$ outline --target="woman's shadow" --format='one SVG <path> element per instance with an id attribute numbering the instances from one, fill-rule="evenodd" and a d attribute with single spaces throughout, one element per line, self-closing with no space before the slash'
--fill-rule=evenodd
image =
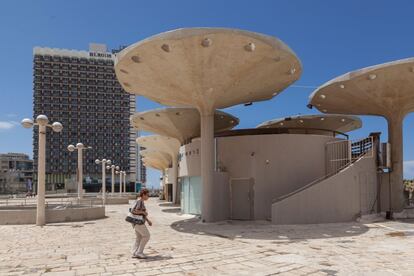
<path id="1" fill-rule="evenodd" d="M 142 262 L 146 262 L 159 261 L 172 259 L 174 257 L 162 255 L 147 255 L 147 258 L 143 259 L 137 259 Z"/>

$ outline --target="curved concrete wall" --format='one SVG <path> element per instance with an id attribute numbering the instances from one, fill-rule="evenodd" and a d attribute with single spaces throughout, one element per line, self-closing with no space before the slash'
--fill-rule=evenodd
<path id="1" fill-rule="evenodd" d="M 260 220 L 271 218 L 271 207 L 273 199 L 291 192 L 309 183 L 325 174 L 325 143 L 339 139 L 320 135 L 288 134 L 277 134 L 275 135 L 254 135 L 230 137 L 222 137 L 217 141 L 218 161 L 228 173 L 230 179 L 253 179 L 254 200 L 253 215 L 253 219 Z"/>
<path id="2" fill-rule="evenodd" d="M 179 177 L 184 176 L 201 176 L 201 161 L 200 157 L 201 147 L 200 139 L 193 139 L 191 143 L 181 146 L 179 152 L 180 157 L 179 168 Z"/>
<path id="3" fill-rule="evenodd" d="M 272 204 L 272 223 L 277 224 L 290 224 L 323 223 L 341 222 L 352 221 L 361 215 L 370 213 L 371 210 L 376 211 L 377 203 L 377 187 L 376 162 L 374 157 L 361 159 L 337 174 L 286 198 Z"/>
<path id="4" fill-rule="evenodd" d="M 62 209 L 46 209 L 46 222 L 49 223 L 66 222 L 79 221 L 99 219 L 105 217 L 105 207 L 101 206 L 95 206 L 91 207 L 81 207 Z M 13 207 L 9 206 L 9 207 L 0 208 L 0 225 L 13 224 L 36 224 L 36 207 Z"/>
<path id="5" fill-rule="evenodd" d="M 220 169 L 225 172 L 226 177 L 217 177 L 215 185 L 216 191 L 221 191 L 220 202 L 216 202 L 221 209 L 223 214 L 229 218 L 230 201 L 229 186 L 232 179 L 253 179 L 254 187 L 254 212 L 253 219 L 259 220 L 266 219 L 271 219 L 271 207 L 273 199 L 294 191 L 320 177 L 325 175 L 325 143 L 341 139 L 330 136 L 302 134 L 268 134 L 266 135 L 250 135 L 223 137 L 217 138 L 217 162 Z M 180 153 L 192 151 L 192 155 L 182 155 L 180 163 L 180 176 L 190 176 L 199 175 L 200 155 L 194 153 L 199 145 L 199 139 L 189 144 L 181 147 Z"/>

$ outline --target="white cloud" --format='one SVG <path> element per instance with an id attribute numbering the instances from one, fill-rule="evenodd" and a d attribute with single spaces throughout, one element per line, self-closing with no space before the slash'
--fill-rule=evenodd
<path id="1" fill-rule="evenodd" d="M 10 118 L 17 117 L 17 114 L 13 113 L 10 113 L 5 115 Z"/>
<path id="2" fill-rule="evenodd" d="M 14 122 L 4 121 L 0 121 L 0 130 L 8 130 L 14 127 L 15 127 L 15 123 Z"/>
<path id="3" fill-rule="evenodd" d="M 414 177 L 414 160 L 410 160 L 412 161 L 404 161 L 404 178 L 413 179 Z"/>

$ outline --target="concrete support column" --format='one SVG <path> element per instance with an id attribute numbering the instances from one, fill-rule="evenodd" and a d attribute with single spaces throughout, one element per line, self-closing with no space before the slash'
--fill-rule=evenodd
<path id="1" fill-rule="evenodd" d="M 171 175 L 169 175 L 169 178 L 171 178 L 172 186 L 172 194 L 173 192 L 172 199 L 173 203 L 176 204 L 177 202 L 177 185 L 178 167 L 178 163 L 177 156 L 174 154 L 172 154 L 172 164 Z"/>
<path id="2" fill-rule="evenodd" d="M 41 226 L 45 225 L 46 221 L 45 214 L 45 173 L 46 167 L 45 169 L 46 161 L 45 157 L 46 135 L 46 125 L 39 125 L 38 156 L 38 171 L 37 200 L 36 226 Z"/>
<path id="3" fill-rule="evenodd" d="M 392 170 L 390 175 L 391 197 L 391 207 L 393 212 L 399 212 L 403 210 L 404 206 L 403 176 L 403 116 L 396 115 L 388 119 L 388 130 L 389 142 L 391 145 L 391 152 Z"/>
<path id="4" fill-rule="evenodd" d="M 124 172 L 123 175 L 123 183 L 124 187 L 123 190 L 125 194 L 126 192 L 126 172 Z"/>
<path id="5" fill-rule="evenodd" d="M 82 148 L 78 148 L 77 150 L 78 156 L 78 197 L 80 200 L 83 196 L 83 150 Z"/>
<path id="6" fill-rule="evenodd" d="M 122 193 L 122 174 L 123 173 L 119 172 L 119 194 L 121 197 Z"/>
<path id="7" fill-rule="evenodd" d="M 106 203 L 106 170 L 105 165 L 106 167 L 106 162 L 102 162 L 102 197 L 103 205 L 107 204 Z"/>
<path id="8" fill-rule="evenodd" d="M 205 114 L 201 113 L 201 167 L 202 189 L 201 215 L 202 221 L 206 222 L 210 222 L 214 221 L 214 214 L 213 210 L 214 202 L 214 175 L 215 161 L 214 138 L 214 112 Z"/>

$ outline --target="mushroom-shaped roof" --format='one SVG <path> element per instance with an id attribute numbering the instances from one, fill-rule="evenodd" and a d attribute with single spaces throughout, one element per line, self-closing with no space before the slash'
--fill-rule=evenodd
<path id="1" fill-rule="evenodd" d="M 356 116 L 343 115 L 335 114 L 319 114 L 317 115 L 299 115 L 295 116 L 276 119 L 271 120 L 264 122 L 257 126 L 257 128 L 291 128 L 295 130 L 309 130 L 308 134 L 309 133 L 316 134 L 319 132 L 329 131 L 333 131 L 343 133 L 351 131 L 362 127 L 362 123 L 360 119 Z"/>
<path id="2" fill-rule="evenodd" d="M 159 160 L 163 162 L 163 163 L 170 164 L 172 163 L 171 155 L 165 152 L 153 150 L 151 149 L 140 150 L 140 155 L 144 158 Z"/>
<path id="3" fill-rule="evenodd" d="M 157 159 L 153 159 L 146 157 L 148 158 L 143 158 L 143 162 L 145 166 L 149 167 L 162 171 L 168 168 L 168 164 L 164 162 Z"/>
<path id="4" fill-rule="evenodd" d="M 159 134 L 164 136 L 176 138 L 182 143 L 189 139 L 200 136 L 200 114 L 198 110 L 194 108 L 163 108 L 137 113 L 136 113 L 130 117 L 131 123 L 134 128 Z M 238 118 L 235 117 L 230 114 L 216 110 L 214 118 L 214 127 L 216 132 L 229 130 L 236 126 L 239 122 Z"/>
<path id="5" fill-rule="evenodd" d="M 145 147 L 147 149 L 164 152 L 170 154 L 172 158 L 175 158 L 179 150 L 180 144 L 178 140 L 174 138 L 164 136 L 156 135 L 151 135 L 147 136 L 137 137 L 136 141 L 141 147 Z"/>
<path id="6" fill-rule="evenodd" d="M 141 95 L 163 104 L 171 106 L 189 106 L 196 107 L 201 111 L 211 112 L 213 110 L 227 107 L 242 103 L 266 100 L 271 98 L 297 80 L 300 76 L 302 71 L 300 61 L 289 47 L 277 38 L 252 32 L 240 30 L 219 28 L 185 28 L 162 33 L 133 44 L 116 55 L 115 70 L 118 79 L 125 90 L 130 93 Z"/>
<path id="7" fill-rule="evenodd" d="M 314 91 L 310 97 L 310 104 L 323 112 L 328 113 L 355 114 L 368 115 L 378 115 L 390 118 L 396 115 L 403 115 L 414 111 L 414 58 L 408 58 L 361 69 L 340 76 L 326 83 Z"/>

